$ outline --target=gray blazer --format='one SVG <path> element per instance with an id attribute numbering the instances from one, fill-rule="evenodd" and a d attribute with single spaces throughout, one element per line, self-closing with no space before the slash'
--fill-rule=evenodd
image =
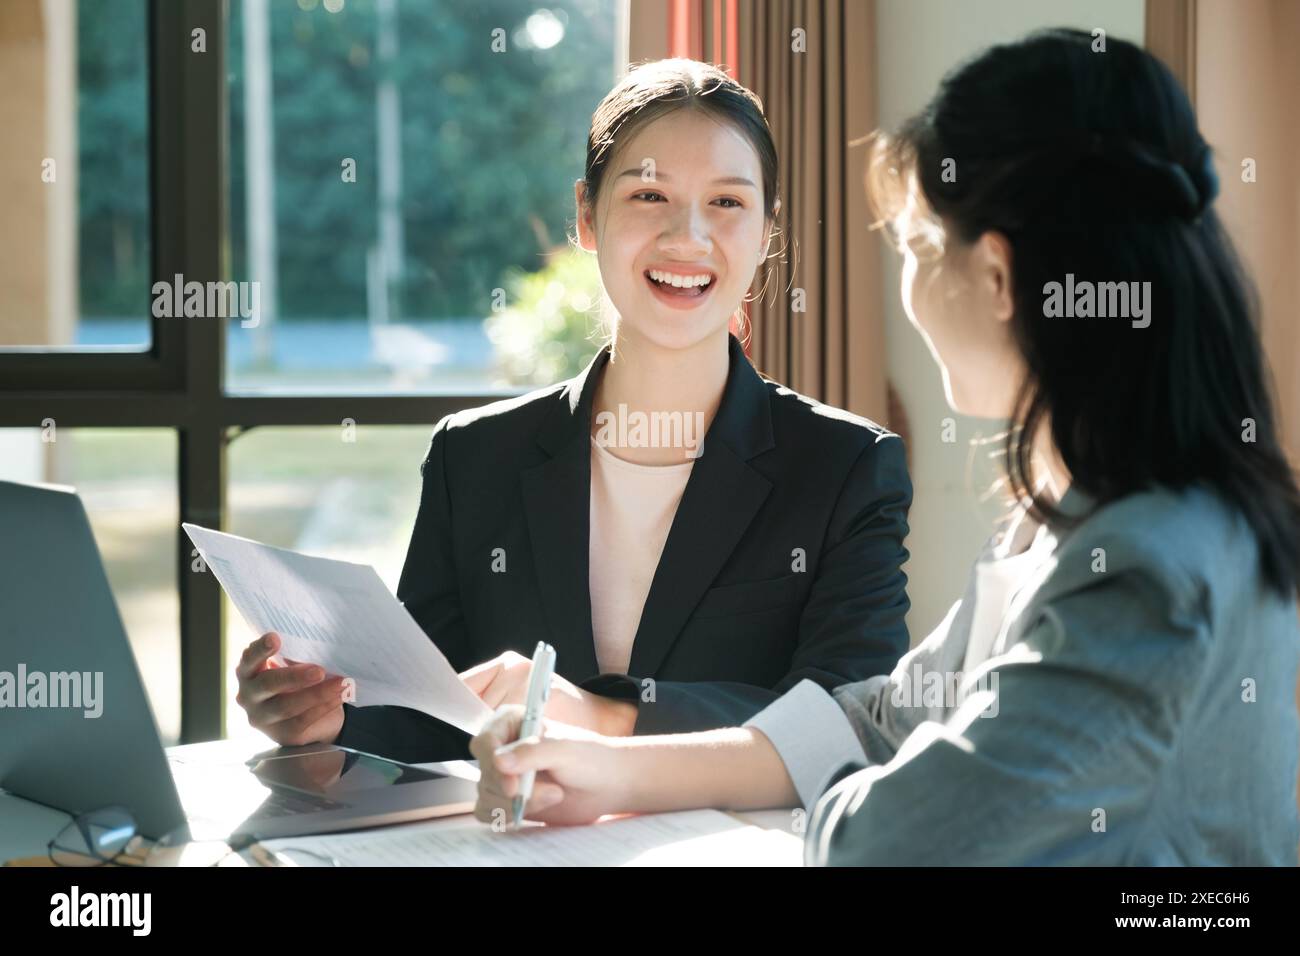
<path id="1" fill-rule="evenodd" d="M 1262 589 L 1257 541 L 1241 516 L 1207 490 L 1138 493 L 1100 509 L 1058 539 L 1051 558 L 1011 605 L 981 672 L 996 672 L 997 707 L 985 707 L 976 697 L 955 706 L 897 706 L 897 676 L 910 669 L 960 671 L 965 660 L 972 592 L 938 632 L 903 659 L 894 674 L 840 687 L 834 693 L 868 760 L 835 773 L 809 819 L 806 859 L 815 864 L 904 864 L 1295 865 L 1300 837 L 1296 795 L 1299 737 L 1296 694 L 1300 635 L 1296 604 Z M 1063 510 L 1085 514 L 1091 504 L 1076 491 L 1062 501 Z"/>

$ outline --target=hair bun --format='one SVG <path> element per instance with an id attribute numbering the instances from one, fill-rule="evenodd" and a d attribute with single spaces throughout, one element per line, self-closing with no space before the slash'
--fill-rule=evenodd
<path id="1" fill-rule="evenodd" d="M 1197 213 L 1198 217 L 1219 194 L 1220 183 L 1213 161 L 1213 153 L 1209 145 L 1203 142 L 1192 166 L 1192 177 L 1198 191 L 1199 199 L 1199 206 Z"/>
<path id="2" fill-rule="evenodd" d="M 1123 191 L 1137 202 L 1189 221 L 1196 221 L 1218 194 L 1219 180 L 1214 169 L 1212 150 L 1202 141 L 1191 167 L 1153 154 L 1145 145 L 1131 139 L 1113 139 L 1094 132 L 1088 136 L 1087 159 L 1094 163 L 1109 167 L 1129 180 L 1129 189 Z"/>
<path id="3" fill-rule="evenodd" d="M 1171 187 L 1177 192 L 1178 212 L 1183 218 L 1194 220 L 1199 216 L 1203 208 L 1203 204 L 1200 192 L 1185 168 L 1181 164 L 1170 161 L 1162 161 L 1164 175 L 1168 177 Z"/>

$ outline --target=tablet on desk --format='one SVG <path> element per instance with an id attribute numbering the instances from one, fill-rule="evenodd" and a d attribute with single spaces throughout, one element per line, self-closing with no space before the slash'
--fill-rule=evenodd
<path id="1" fill-rule="evenodd" d="M 262 753 L 243 764 L 211 764 L 174 757 L 169 761 L 194 836 L 206 838 L 229 837 L 233 842 L 362 828 L 470 812 L 476 798 L 475 780 L 402 763 L 336 745 L 320 744 L 303 747 L 278 749 Z"/>

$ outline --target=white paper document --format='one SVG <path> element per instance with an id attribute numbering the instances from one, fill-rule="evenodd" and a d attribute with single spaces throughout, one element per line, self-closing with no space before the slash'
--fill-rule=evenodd
<path id="1" fill-rule="evenodd" d="M 262 841 L 265 848 L 305 850 L 337 860 L 342 866 L 799 866 L 802 861 L 802 840 L 789 833 L 752 826 L 717 810 L 690 811 L 610 819 L 589 826 L 559 827 L 528 825 L 518 831 L 498 832 L 477 820 L 461 817 L 360 832 Z"/>
<path id="2" fill-rule="evenodd" d="M 277 631 L 282 639 L 281 656 L 318 665 L 330 673 L 354 680 L 357 705 L 397 705 L 419 710 L 474 735 L 491 714 L 491 709 L 460 680 L 455 670 L 370 566 L 306 555 L 185 523 L 181 524 L 211 571 L 255 634 Z"/>

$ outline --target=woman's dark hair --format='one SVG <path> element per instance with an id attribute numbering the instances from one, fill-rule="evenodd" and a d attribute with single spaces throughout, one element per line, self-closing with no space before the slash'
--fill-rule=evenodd
<path id="1" fill-rule="evenodd" d="M 1190 103 L 1174 77 L 1157 59 L 1129 42 L 1058 28 L 990 49 L 947 75 L 930 104 L 895 135 L 875 140 L 867 180 L 873 207 L 884 220 L 896 220 L 910 196 L 937 233 L 969 243 L 990 230 L 1005 235 L 1011 247 L 1015 312 L 1011 326 L 1028 368 L 1014 410 L 1005 463 L 1011 489 L 1040 518 L 1065 526 L 1071 522 L 1033 489 L 1033 443 L 1045 422 L 1075 485 L 1102 504 L 1151 487 L 1210 486 L 1242 512 L 1259 540 L 1263 577 L 1274 590 L 1288 596 L 1300 578 L 1300 491 L 1279 442 L 1256 322 L 1257 298 L 1211 205 L 1218 189 L 1208 145 L 1199 133 Z M 1145 317 L 1063 317 L 1046 306 L 1050 283 L 1064 284 L 1149 283 Z"/>
<path id="2" fill-rule="evenodd" d="M 588 206 L 594 206 L 608 167 L 620 143 L 629 139 L 647 123 L 680 109 L 698 110 L 729 122 L 745 136 L 756 151 L 760 162 L 765 214 L 773 219 L 778 194 L 778 160 L 770 129 L 758 97 L 719 68 L 703 62 L 679 58 L 648 62 L 633 69 L 607 94 L 594 112 L 588 139 L 584 181 Z"/>

